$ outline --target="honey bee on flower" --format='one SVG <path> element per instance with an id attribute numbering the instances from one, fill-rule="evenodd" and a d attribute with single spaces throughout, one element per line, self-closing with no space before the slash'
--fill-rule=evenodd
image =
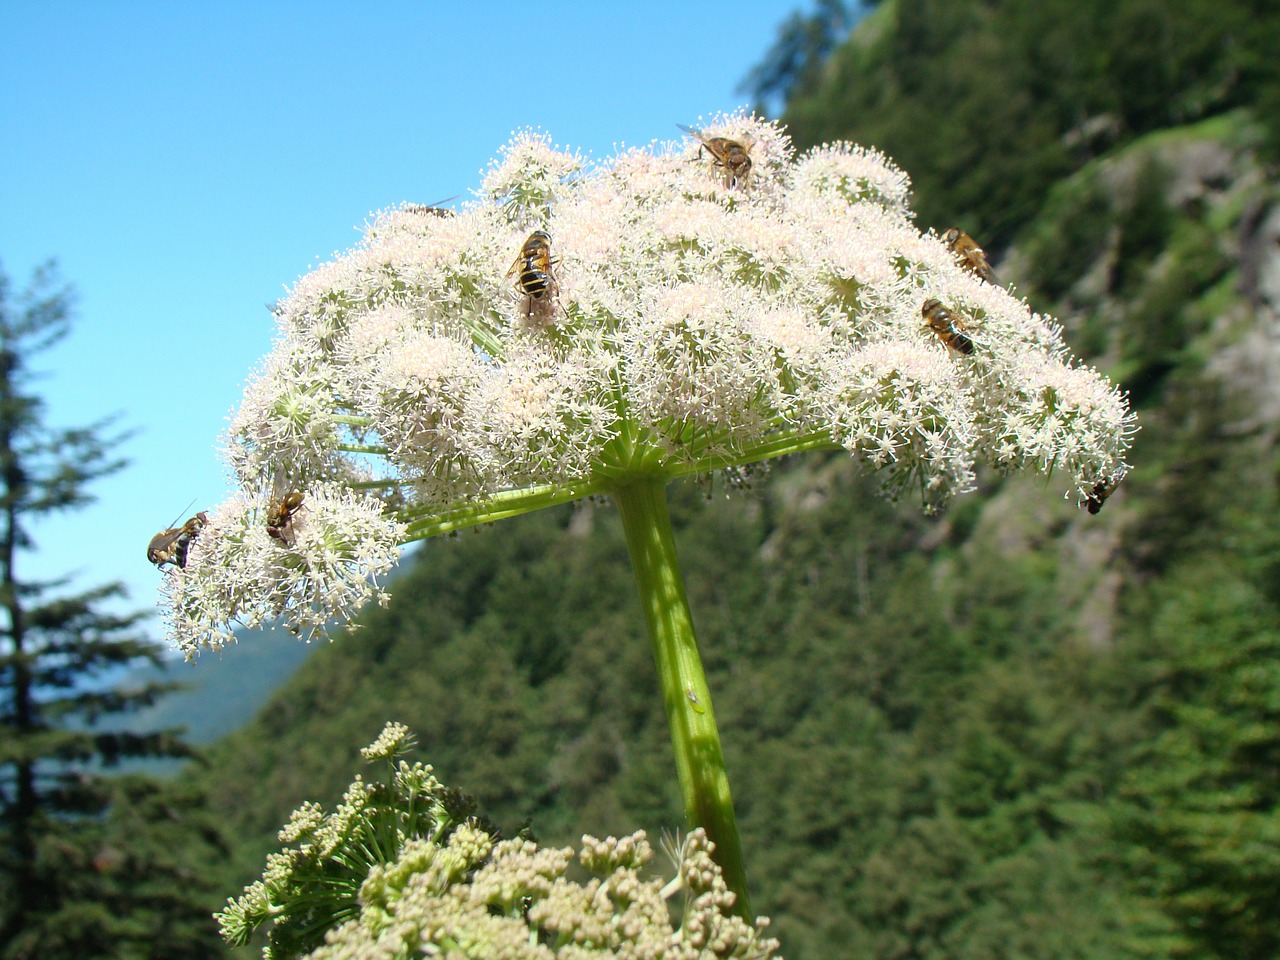
<path id="1" fill-rule="evenodd" d="M 723 137 L 708 137 L 702 132 L 681 124 L 676 124 L 681 130 L 697 139 L 701 145 L 698 152 L 700 157 L 704 147 L 712 159 L 713 166 L 720 169 L 723 184 L 726 189 L 736 187 L 746 187 L 752 167 L 750 152 L 754 142 L 747 136 L 741 141 Z"/>
<path id="2" fill-rule="evenodd" d="M 1083 503 L 1090 515 L 1098 515 L 1105 503 L 1115 491 L 1120 482 L 1118 478 L 1099 481 L 1094 484 Z"/>
<path id="3" fill-rule="evenodd" d="M 944 241 L 952 252 L 958 264 L 973 275 L 985 281 L 992 282 L 992 272 L 985 252 L 970 235 L 956 227 L 952 227 L 944 235 Z"/>
<path id="4" fill-rule="evenodd" d="M 276 472 L 273 491 L 266 514 L 266 530 L 273 539 L 286 546 L 290 545 L 294 539 L 293 518 L 302 507 L 305 497 L 301 491 L 289 488 L 284 472 Z"/>
<path id="5" fill-rule="evenodd" d="M 199 512 L 178 527 L 171 527 L 156 534 L 149 543 L 147 550 L 147 559 L 158 567 L 162 567 L 166 564 L 173 564 L 180 568 L 185 568 L 188 552 L 192 543 L 207 524 L 208 518 L 206 513 Z"/>
<path id="6" fill-rule="evenodd" d="M 540 312 L 545 312 L 558 294 L 558 286 L 552 269 L 558 261 L 551 257 L 551 240 L 547 231 L 537 230 L 529 235 L 508 272 L 507 277 L 516 276 L 517 287 L 527 298 L 526 318 L 533 316 L 535 305 Z"/>
<path id="7" fill-rule="evenodd" d="M 940 301 L 932 297 L 922 304 L 922 313 L 927 325 L 947 347 L 965 355 L 973 354 L 974 342 L 960 327 L 951 311 L 944 307 Z"/>

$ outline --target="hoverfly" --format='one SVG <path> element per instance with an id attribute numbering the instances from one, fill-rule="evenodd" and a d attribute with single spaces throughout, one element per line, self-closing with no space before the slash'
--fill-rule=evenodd
<path id="1" fill-rule="evenodd" d="M 745 143 L 722 137 L 707 137 L 701 132 L 681 124 L 676 124 L 681 130 L 696 138 L 701 144 L 698 153 L 699 158 L 704 147 L 711 156 L 714 166 L 722 168 L 722 179 L 725 187 L 746 186 L 752 166 L 749 152 L 753 144 L 749 138 Z"/>
<path id="2" fill-rule="evenodd" d="M 944 307 L 939 300 L 932 298 L 922 304 L 922 313 L 927 325 L 948 347 L 966 355 L 971 354 L 974 349 L 974 341 L 959 329 L 951 312 Z"/>
<path id="3" fill-rule="evenodd" d="M 208 522 L 207 513 L 200 511 L 179 527 L 170 527 L 156 534 L 151 540 L 147 549 L 147 559 L 161 569 L 167 563 L 175 564 L 181 568 L 185 568 L 188 552 L 192 542 Z"/>
<path id="4" fill-rule="evenodd" d="M 551 258 L 549 233 L 538 229 L 529 235 L 508 272 L 507 277 L 517 274 L 516 287 L 528 297 L 527 319 L 533 315 L 535 303 L 543 310 L 549 302 L 548 295 L 558 299 L 558 286 L 552 269 L 560 260 Z"/>
<path id="5" fill-rule="evenodd" d="M 991 282 L 991 270 L 984 250 L 965 231 L 953 226 L 944 235 L 943 239 L 953 254 L 958 264 L 972 274 L 987 282 Z"/>
<path id="6" fill-rule="evenodd" d="M 274 539 L 287 546 L 293 542 L 293 518 L 301 507 L 304 500 L 304 494 L 296 489 L 287 489 L 287 484 L 283 473 L 277 473 L 274 483 L 272 496 L 266 514 L 266 528 L 269 535 Z"/>
<path id="7" fill-rule="evenodd" d="M 1092 515 L 1097 515 L 1101 510 L 1106 500 L 1113 494 L 1119 483 L 1118 479 L 1097 482 L 1084 502 L 1087 511 Z"/>

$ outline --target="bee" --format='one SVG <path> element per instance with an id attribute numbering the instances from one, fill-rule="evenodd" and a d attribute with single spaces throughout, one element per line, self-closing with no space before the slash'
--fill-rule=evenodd
<path id="1" fill-rule="evenodd" d="M 402 209 L 407 212 L 425 216 L 448 217 L 457 215 L 455 211 L 444 207 L 441 205 L 457 198 L 455 196 L 429 205 L 408 203 L 404 205 Z"/>
<path id="2" fill-rule="evenodd" d="M 550 237 L 546 231 L 538 230 L 530 234 L 508 272 L 507 276 L 517 275 L 516 287 L 528 297 L 527 318 L 532 316 L 536 303 L 540 309 L 545 309 L 550 297 L 558 299 L 558 286 L 552 269 L 560 260 L 551 258 Z"/>
<path id="3" fill-rule="evenodd" d="M 207 514 L 202 510 L 179 527 L 170 527 L 156 534 L 151 540 L 147 549 L 147 559 L 158 567 L 162 567 L 167 563 L 175 564 L 181 568 L 185 568 L 188 552 L 191 544 L 208 522 Z"/>
<path id="4" fill-rule="evenodd" d="M 948 347 L 966 355 L 971 354 L 974 349 L 974 341 L 959 329 L 953 316 L 937 299 L 931 298 L 922 304 L 922 313 L 927 325 Z"/>
<path id="5" fill-rule="evenodd" d="M 722 137 L 706 137 L 699 131 L 677 123 L 678 128 L 696 138 L 701 144 L 698 154 L 699 158 L 704 147 L 710 155 L 714 166 L 722 168 L 722 179 L 725 187 L 746 186 L 752 166 L 749 152 L 753 144 L 749 138 L 745 143 Z"/>
<path id="6" fill-rule="evenodd" d="M 1090 515 L 1097 515 L 1101 510 L 1106 500 L 1112 495 L 1119 484 L 1119 479 L 1107 480 L 1097 482 L 1084 502 L 1086 508 Z"/>
<path id="7" fill-rule="evenodd" d="M 288 489 L 283 473 L 276 475 L 273 492 L 266 515 L 266 526 L 269 536 L 287 546 L 293 542 L 293 518 L 303 504 L 304 494 L 296 489 Z"/>
<path id="8" fill-rule="evenodd" d="M 972 274 L 987 282 L 991 282 L 992 274 L 985 252 L 965 231 L 953 226 L 943 236 L 944 241 L 952 252 L 958 264 Z"/>

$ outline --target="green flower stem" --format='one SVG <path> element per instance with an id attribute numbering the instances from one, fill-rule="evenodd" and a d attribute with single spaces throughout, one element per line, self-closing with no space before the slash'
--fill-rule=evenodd
<path id="1" fill-rule="evenodd" d="M 682 575 L 679 566 L 665 493 L 665 478 L 639 478 L 609 491 L 618 504 L 646 619 L 671 732 L 688 828 L 703 827 L 716 846 L 714 855 L 729 888 L 737 895 L 736 911 L 750 923 L 752 918 L 736 822 L 724 760 L 710 695 L 697 646 Z"/>

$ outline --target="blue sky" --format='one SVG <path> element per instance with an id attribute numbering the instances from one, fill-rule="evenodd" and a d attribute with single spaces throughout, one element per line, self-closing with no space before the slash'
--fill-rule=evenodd
<path id="1" fill-rule="evenodd" d="M 77 2 L 9 0 L 0 17 L 0 264 L 20 291 L 35 265 L 52 256 L 80 295 L 71 337 L 36 361 L 52 424 L 81 426 L 113 412 L 139 433 L 122 448 L 132 465 L 95 486 L 95 506 L 36 526 L 39 551 L 21 560 L 20 577 L 76 574 L 76 589 L 119 579 L 130 589 L 129 608 L 152 607 L 159 575 L 144 557 L 149 537 L 181 515 L 220 503 L 229 487 L 215 446 L 248 376 L 272 343 L 273 325 L 266 307 L 311 266 L 354 244 L 370 212 L 406 201 L 429 203 L 468 193 L 513 129 L 537 126 L 561 143 L 603 157 L 617 144 L 676 138 L 675 126 L 746 104 L 737 87 L 800 0 L 658 0 L 644 4 L 587 3 Z"/>

